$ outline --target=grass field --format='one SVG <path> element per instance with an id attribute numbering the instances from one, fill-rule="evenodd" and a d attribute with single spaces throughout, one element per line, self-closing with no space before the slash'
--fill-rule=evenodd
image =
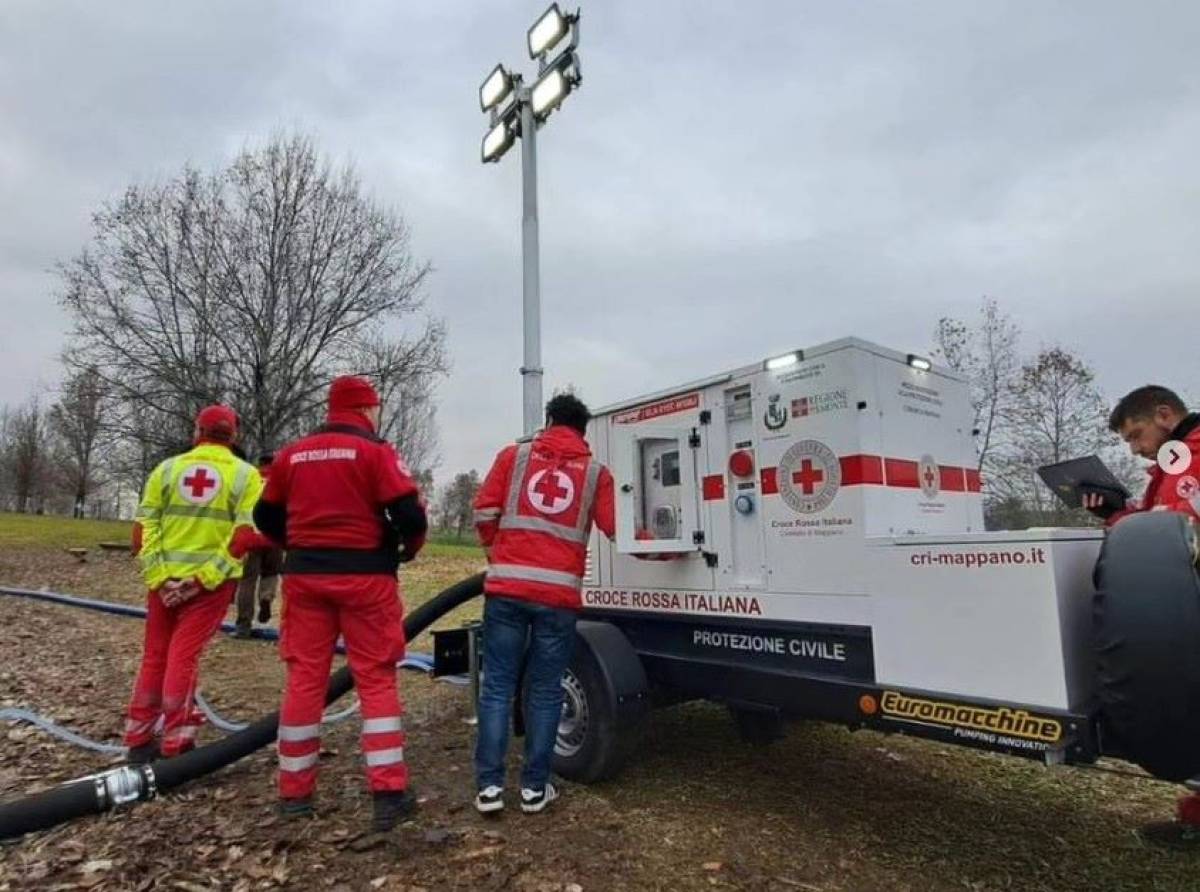
<path id="1" fill-rule="evenodd" d="M 0 513 L 0 547 L 33 545 L 49 547 L 60 545 L 65 548 L 96 548 L 100 542 L 130 542 L 131 525 L 130 521 L 78 519 L 61 516 Z M 429 556 L 468 557 L 482 555 L 481 549 L 469 538 L 459 539 L 451 534 L 434 533 L 425 547 Z"/>

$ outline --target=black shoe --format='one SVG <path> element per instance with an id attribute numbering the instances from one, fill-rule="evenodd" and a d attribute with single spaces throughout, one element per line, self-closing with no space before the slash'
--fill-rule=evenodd
<path id="1" fill-rule="evenodd" d="M 278 807 L 278 814 L 286 820 L 306 818 L 314 816 L 313 801 L 311 797 L 302 797 L 300 798 L 287 798 L 279 800 Z"/>
<path id="2" fill-rule="evenodd" d="M 259 603 L 259 608 L 257 616 L 257 620 L 261 625 L 269 622 L 271 618 L 271 602 L 268 600 L 261 600 Z"/>
<path id="3" fill-rule="evenodd" d="M 482 814 L 493 814 L 503 810 L 505 806 L 503 795 L 503 789 L 499 786 L 491 785 L 479 790 L 475 799 L 475 809 Z"/>
<path id="4" fill-rule="evenodd" d="M 410 791 L 381 791 L 373 793 L 373 814 L 371 828 L 373 832 L 386 832 L 392 830 L 397 824 L 410 817 L 417 810 L 417 801 Z"/>
<path id="5" fill-rule="evenodd" d="M 126 761 L 130 764 L 138 765 L 151 763 L 160 759 L 161 755 L 158 742 L 154 741 L 146 744 L 128 749 Z"/>
<path id="6" fill-rule="evenodd" d="M 236 639 L 249 639 L 253 637 L 253 633 L 252 628 L 248 625 L 242 625 L 238 624 L 232 634 L 232 637 Z"/>
<path id="7" fill-rule="evenodd" d="M 524 813 L 530 814 L 542 811 L 553 801 L 558 798 L 558 792 L 552 783 L 548 782 L 540 790 L 525 788 L 521 789 L 521 808 Z"/>

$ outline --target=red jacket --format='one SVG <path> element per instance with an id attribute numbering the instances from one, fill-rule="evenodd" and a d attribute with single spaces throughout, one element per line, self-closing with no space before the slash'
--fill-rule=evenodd
<path id="1" fill-rule="evenodd" d="M 1107 518 L 1106 525 L 1111 525 L 1131 514 L 1151 510 L 1168 510 L 1183 513 L 1194 519 L 1200 519 L 1200 414 L 1191 414 L 1172 433 L 1170 439 L 1183 441 L 1190 449 L 1192 457 L 1190 466 L 1181 474 L 1167 474 L 1156 462 L 1148 469 L 1149 479 L 1146 489 L 1140 498 L 1130 502 L 1127 507 Z"/>
<path id="2" fill-rule="evenodd" d="M 329 564 L 329 572 L 383 572 L 336 566 L 338 553 L 363 552 L 395 553 L 394 543 L 389 545 L 384 509 L 407 496 L 419 496 L 418 489 L 402 459 L 391 445 L 375 435 L 366 419 L 357 412 L 330 413 L 327 426 L 284 447 L 276 454 L 260 504 L 286 508 L 286 544 L 289 564 L 302 563 L 284 572 L 322 572 L 312 564 L 314 559 Z M 423 543 L 423 534 L 405 541 L 407 555 L 411 558 Z M 346 558 L 353 564 L 360 556 L 369 563 L 368 555 L 350 555 Z M 260 528 L 272 532 L 260 522 Z M 262 512 L 256 510 L 256 521 Z"/>
<path id="3" fill-rule="evenodd" d="M 506 446 L 498 455 L 474 501 L 475 523 L 481 541 L 490 551 L 485 593 L 527 600 L 557 608 L 578 609 L 582 606 L 580 592 L 586 561 L 587 544 L 593 522 L 611 539 L 615 531 L 613 480 L 609 470 L 593 459 L 584 437 L 569 427 L 555 424 L 537 435 L 533 441 Z"/>

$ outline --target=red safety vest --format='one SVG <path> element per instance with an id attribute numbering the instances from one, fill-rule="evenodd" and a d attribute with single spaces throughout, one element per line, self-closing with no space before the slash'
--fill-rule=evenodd
<path id="1" fill-rule="evenodd" d="M 484 589 L 487 594 L 516 598 L 560 608 L 580 609 L 580 592 L 586 561 L 587 544 L 593 521 L 609 539 L 614 535 L 614 502 L 612 474 L 599 462 L 593 459 L 584 438 L 568 426 L 551 426 L 529 442 L 511 445 L 501 451 L 479 490 L 474 505 L 474 518 L 481 541 L 492 550 Z"/>

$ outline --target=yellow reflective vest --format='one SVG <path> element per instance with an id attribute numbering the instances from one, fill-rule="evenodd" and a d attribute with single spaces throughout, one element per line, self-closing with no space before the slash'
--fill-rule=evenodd
<path id="1" fill-rule="evenodd" d="M 243 563 L 228 551 L 236 526 L 253 526 L 252 511 L 262 492 L 264 482 L 256 467 L 238 458 L 224 445 L 204 443 L 160 463 L 148 477 L 136 520 L 142 525 L 142 546 L 139 555 L 143 577 L 148 589 L 155 590 L 168 580 L 197 578 L 206 589 L 214 589 L 224 582 L 242 577 Z"/>

